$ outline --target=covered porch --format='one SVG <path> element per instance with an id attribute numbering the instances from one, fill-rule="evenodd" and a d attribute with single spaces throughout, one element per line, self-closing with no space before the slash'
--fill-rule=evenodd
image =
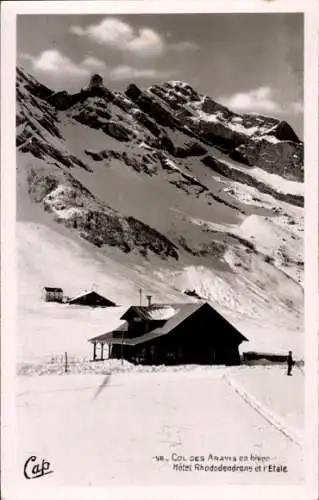
<path id="1" fill-rule="evenodd" d="M 119 326 L 116 330 L 109 332 L 105 333 L 96 337 L 89 339 L 89 341 L 92 345 L 92 357 L 91 361 L 102 361 L 110 359 L 112 356 L 112 350 L 113 342 L 116 338 L 116 342 L 121 344 L 121 351 L 123 356 L 123 346 L 125 342 L 125 334 L 128 328 L 126 324 Z"/>

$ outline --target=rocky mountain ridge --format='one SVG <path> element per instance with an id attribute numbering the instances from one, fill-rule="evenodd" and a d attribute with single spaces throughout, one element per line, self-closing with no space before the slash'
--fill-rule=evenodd
<path id="1" fill-rule="evenodd" d="M 129 141 L 134 135 L 131 129 L 120 125 L 121 116 L 117 113 L 117 123 L 112 123 L 112 111 L 107 108 L 112 104 L 128 114 L 152 135 L 146 138 L 151 144 L 166 149 L 175 156 L 201 154 L 205 152 L 203 145 L 196 144 L 187 151 L 176 149 L 161 127 L 169 127 L 174 130 L 181 130 L 183 134 L 217 147 L 228 154 L 234 159 L 249 166 L 255 165 L 292 180 L 303 180 L 303 144 L 287 122 L 260 115 L 240 115 L 217 103 L 207 96 L 198 93 L 184 82 L 175 81 L 153 86 L 145 91 L 140 90 L 135 84 L 130 84 L 124 94 L 111 91 L 104 86 L 102 76 L 93 75 L 86 89 L 71 95 L 65 91 L 55 93 L 40 84 L 36 84 L 34 79 L 25 76 L 22 70 L 18 68 L 18 81 L 28 78 L 30 83 L 25 86 L 33 94 L 47 101 L 57 110 L 66 110 L 76 106 L 79 112 L 72 114 L 74 118 L 91 127 L 104 128 L 105 132 L 124 141 Z M 154 142 L 154 137 L 159 140 Z"/>
<path id="2" fill-rule="evenodd" d="M 76 94 L 51 91 L 19 67 L 17 71 L 17 138 L 18 176 L 24 179 L 30 199 L 72 232 L 101 249 L 114 247 L 125 253 L 136 252 L 146 258 L 156 255 L 164 259 L 179 260 L 182 255 L 210 259 L 212 265 L 225 265 L 225 253 L 229 247 L 238 245 L 245 255 L 254 253 L 258 258 L 276 262 L 276 249 L 272 249 L 271 255 L 261 253 L 255 241 L 226 228 L 230 224 L 234 227 L 253 215 L 274 221 L 285 228 L 287 224 L 294 225 L 295 208 L 302 207 L 303 144 L 286 122 L 258 115 L 239 115 L 197 92 L 185 82 L 166 82 L 143 91 L 132 83 L 124 93 L 107 90 L 100 75 L 93 75 L 87 87 Z M 301 253 L 291 256 L 286 243 L 281 248 L 287 258 L 284 272 L 300 276 Z M 221 219 L 220 228 L 211 227 Z M 291 236 L 301 241 L 300 233 Z"/>

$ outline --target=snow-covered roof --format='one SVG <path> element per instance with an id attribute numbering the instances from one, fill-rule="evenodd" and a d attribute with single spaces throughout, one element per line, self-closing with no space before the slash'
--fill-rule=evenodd
<path id="1" fill-rule="evenodd" d="M 155 306 L 148 311 L 148 314 L 151 320 L 167 320 L 176 314 L 178 310 L 175 308 L 171 306 L 161 306 L 157 307 Z"/>
<path id="2" fill-rule="evenodd" d="M 157 304 L 152 304 L 149 306 L 130 306 L 127 310 L 123 315 L 121 319 L 128 319 L 132 312 L 136 313 L 137 315 L 146 320 L 156 320 L 160 321 L 163 320 L 167 320 L 176 314 L 178 310 L 175 305 Z"/>

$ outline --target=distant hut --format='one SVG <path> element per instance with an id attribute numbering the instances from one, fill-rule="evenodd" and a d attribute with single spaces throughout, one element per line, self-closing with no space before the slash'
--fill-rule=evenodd
<path id="1" fill-rule="evenodd" d="M 113 307 L 117 305 L 114 302 L 107 298 L 94 291 L 90 291 L 69 300 L 69 304 L 72 305 L 76 305 L 94 307 Z"/>
<path id="2" fill-rule="evenodd" d="M 115 330 L 90 339 L 89 341 L 93 344 L 93 360 L 103 359 L 103 345 L 107 344 L 109 358 L 125 359 L 130 362 L 145 364 L 218 364 L 233 365 L 240 364 L 239 345 L 247 339 L 210 305 L 204 302 L 193 304 L 177 304 L 138 306 L 130 306 L 121 318 L 126 321 Z M 102 354 L 100 359 L 97 355 L 98 349 Z"/>
<path id="3" fill-rule="evenodd" d="M 43 297 L 46 302 L 57 302 L 62 303 L 63 301 L 63 289 L 58 287 L 44 287 L 43 290 Z"/>

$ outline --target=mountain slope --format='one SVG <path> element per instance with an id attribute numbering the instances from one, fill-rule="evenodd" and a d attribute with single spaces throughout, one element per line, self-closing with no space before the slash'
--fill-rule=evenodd
<path id="1" fill-rule="evenodd" d="M 255 322 L 271 321 L 282 329 L 299 331 L 302 320 L 303 298 L 303 186 L 302 143 L 287 123 L 258 115 L 238 115 L 197 92 L 184 82 L 168 82 L 142 91 L 132 83 L 124 93 L 109 91 L 98 74 L 93 76 L 87 88 L 73 95 L 63 92 L 56 93 L 40 84 L 21 68 L 17 69 L 17 147 L 18 215 L 22 225 L 20 230 L 21 274 L 26 285 L 21 288 L 27 293 L 27 282 L 33 281 L 33 303 L 37 303 L 36 291 L 53 280 L 52 269 L 64 269 L 55 250 L 49 266 L 40 271 L 38 263 L 33 274 L 23 273 L 24 268 L 34 268 L 33 261 L 42 237 L 49 254 L 48 234 L 61 234 L 92 255 L 92 261 L 105 263 L 97 268 L 95 282 L 105 282 L 104 294 L 108 295 L 106 275 L 114 269 L 122 269 L 116 273 L 120 288 L 113 298 L 119 303 L 135 301 L 140 275 L 144 286 L 153 292 L 155 300 L 164 300 L 165 296 L 188 299 L 183 293 L 187 289 L 221 309 L 233 322 L 242 321 L 255 338 Z M 80 261 L 73 268 L 78 286 L 89 287 L 87 274 L 81 278 L 81 265 Z M 75 292 L 71 273 L 66 279 L 61 275 L 56 278 L 70 294 Z M 35 232 L 35 223 L 39 234 L 27 247 L 28 232 Z M 64 259 L 72 261 L 72 250 L 65 253 Z M 128 283 L 127 270 L 131 284 L 127 293 L 122 293 Z M 54 236 L 54 248 L 63 244 Z M 254 325 L 250 330 L 247 321 Z M 269 319 L 270 309 L 274 317 Z"/>

